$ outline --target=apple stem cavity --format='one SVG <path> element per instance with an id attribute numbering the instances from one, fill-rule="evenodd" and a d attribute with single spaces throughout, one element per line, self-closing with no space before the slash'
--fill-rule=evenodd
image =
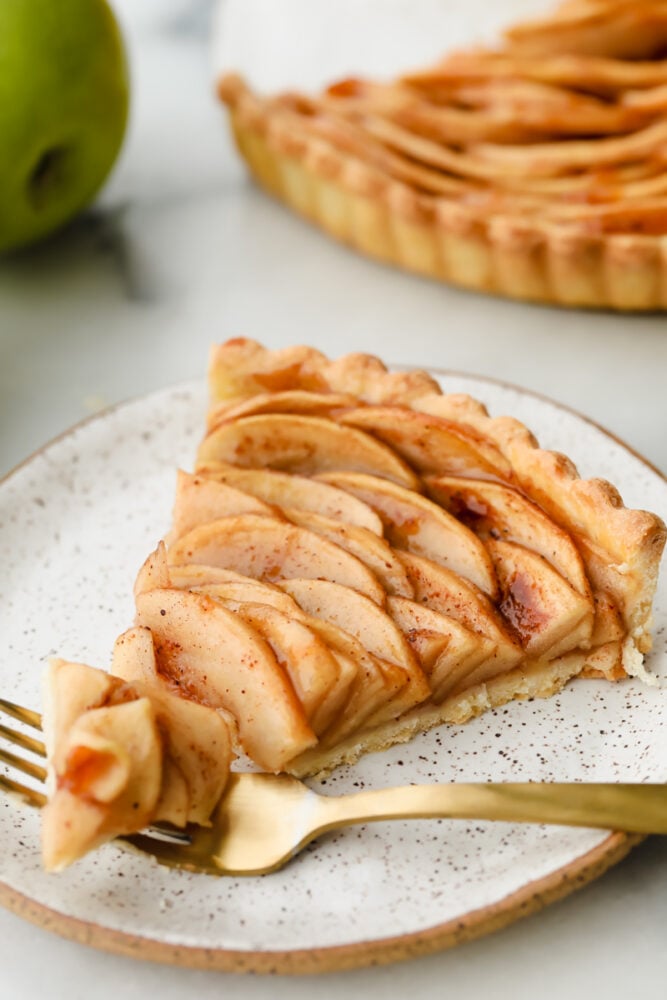
<path id="1" fill-rule="evenodd" d="M 48 203 L 50 193 L 61 181 L 63 174 L 63 167 L 67 152 L 66 146 L 54 146 L 47 149 L 41 154 L 29 176 L 28 183 L 28 194 L 33 207 L 38 210 L 44 207 Z"/>

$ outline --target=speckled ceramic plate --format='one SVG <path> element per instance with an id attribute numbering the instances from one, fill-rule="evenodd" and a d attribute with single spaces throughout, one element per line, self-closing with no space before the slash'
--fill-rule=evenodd
<path id="1" fill-rule="evenodd" d="M 585 830 L 468 822 L 416 821 L 352 829 L 325 837 L 281 872 L 253 879 L 215 878 L 167 870 L 111 844 L 58 877 L 44 875 L 39 864 L 39 815 L 4 799 L 0 801 L 0 900 L 22 915 L 77 940 L 119 952 L 194 966 L 236 970 L 308 972 L 388 961 L 445 947 L 507 924 L 595 877 L 625 854 L 634 841 L 624 835 Z M 120 407 L 71 430 L 16 470 L 0 485 L 0 629 L 4 651 L 0 663 L 0 693 L 29 706 L 39 706 L 42 666 L 51 654 L 107 666 L 114 638 L 132 621 L 131 584 L 138 566 L 169 524 L 176 465 L 190 467 L 205 413 L 205 389 L 199 385 L 170 389 Z M 664 692 L 630 680 L 618 685 L 579 680 L 550 701 L 518 702 L 459 727 L 442 728 L 339 772 L 326 785 L 333 792 L 414 782 L 528 779 L 663 781 L 667 779 L 667 730 Z M 531 427 L 544 445 L 570 453 L 584 475 L 601 475 L 619 486 L 627 503 L 667 515 L 667 483 L 656 471 L 598 427 L 548 401 L 514 388 L 462 375 L 443 376 L 447 391 L 466 391 L 485 401 L 492 413 L 513 413 Z M 663 575 L 656 608 L 656 648 L 648 663 L 655 672 L 666 672 L 667 578 Z"/>

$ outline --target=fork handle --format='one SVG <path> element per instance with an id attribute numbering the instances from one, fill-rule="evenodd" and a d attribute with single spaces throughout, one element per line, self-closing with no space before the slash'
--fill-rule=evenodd
<path id="1" fill-rule="evenodd" d="M 322 810 L 320 832 L 351 824 L 402 818 L 453 818 L 553 824 L 619 830 L 626 832 L 667 834 L 667 784 L 565 783 L 536 783 L 495 783 L 432 785 L 418 785 L 371 791 L 336 797 L 321 797 Z"/>

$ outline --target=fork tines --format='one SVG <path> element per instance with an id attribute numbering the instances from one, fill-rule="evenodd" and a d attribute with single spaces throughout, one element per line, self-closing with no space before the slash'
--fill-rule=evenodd
<path id="1" fill-rule="evenodd" d="M 0 743 L 7 741 L 37 757 L 44 759 L 46 755 L 44 743 L 20 729 L 0 724 Z M 46 779 L 47 773 L 45 766 L 5 749 L 0 744 L 0 762 L 43 784 Z M 0 776 L 0 790 L 21 796 L 29 805 L 41 807 L 46 803 L 46 796 L 38 790 L 15 780 L 3 772 Z M 23 726 L 41 731 L 41 718 L 38 713 L 24 708 L 4 699 L 0 698 L 0 713 L 9 716 Z"/>

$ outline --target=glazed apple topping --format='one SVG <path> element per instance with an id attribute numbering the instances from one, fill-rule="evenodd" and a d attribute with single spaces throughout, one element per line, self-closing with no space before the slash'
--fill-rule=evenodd
<path id="1" fill-rule="evenodd" d="M 239 338 L 216 348 L 212 355 L 210 416 L 193 475 L 179 471 L 170 543 L 157 549 L 142 569 L 136 586 L 139 623 L 150 628 L 180 691 L 234 716 L 242 750 L 265 769 L 312 773 L 399 738 L 409 725 L 470 717 L 481 701 L 520 693 L 526 671 L 543 680 L 544 693 L 576 674 L 625 677 L 648 642 L 648 610 L 666 529 L 654 515 L 625 509 L 609 484 L 581 480 L 568 460 L 541 450 L 528 430 L 509 418 L 492 419 L 477 401 L 444 394 L 426 373 L 390 374 L 378 359 L 353 354 L 334 363 L 309 347 L 271 351 Z"/>

